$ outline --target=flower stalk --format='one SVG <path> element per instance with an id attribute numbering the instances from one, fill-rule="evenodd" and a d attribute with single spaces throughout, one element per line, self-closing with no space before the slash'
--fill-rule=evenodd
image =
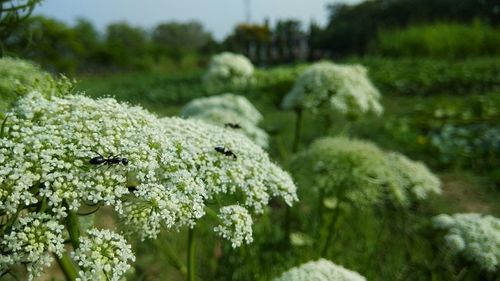
<path id="1" fill-rule="evenodd" d="M 194 281 L 196 280 L 195 273 L 196 272 L 195 265 L 195 252 L 196 252 L 194 235 L 195 227 L 192 227 L 188 229 L 188 241 L 187 248 L 188 246 L 187 263 L 187 281 Z"/>

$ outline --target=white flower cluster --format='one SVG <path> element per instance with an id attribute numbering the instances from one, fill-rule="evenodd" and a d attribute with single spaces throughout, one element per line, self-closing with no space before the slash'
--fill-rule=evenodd
<path id="1" fill-rule="evenodd" d="M 181 111 L 181 116 L 185 118 L 195 118 L 216 125 L 223 127 L 229 127 L 236 125 L 237 127 L 233 128 L 236 132 L 240 132 L 244 134 L 262 147 L 266 148 L 269 142 L 267 133 L 257 126 L 262 119 L 262 115 L 245 97 L 227 93 L 221 95 L 195 99 L 188 103 Z"/>
<path id="2" fill-rule="evenodd" d="M 73 257 L 80 269 L 77 280 L 80 281 L 106 280 L 115 281 L 121 280 L 122 275 L 131 267 L 129 263 L 135 261 L 135 257 L 130 246 L 122 236 L 109 230 L 91 229 L 87 231 L 87 235 L 82 237 L 80 245 L 77 250 L 73 253 Z"/>
<path id="3" fill-rule="evenodd" d="M 236 205 L 229 206 L 225 206 L 219 210 L 219 219 L 221 220 L 221 224 L 215 227 L 214 231 L 224 238 L 230 240 L 232 243 L 232 247 L 234 248 L 238 247 L 244 242 L 248 244 L 253 241 L 252 234 L 252 218 L 246 209 L 240 206 Z"/>
<path id="4" fill-rule="evenodd" d="M 20 217 L 14 223 L 11 230 L 3 236 L 0 245 L 0 273 L 8 269 L 8 267 L 14 264 L 26 264 L 30 280 L 37 278 L 42 272 L 44 267 L 50 265 L 53 259 L 50 253 L 54 253 L 59 256 L 62 254 L 64 241 L 62 236 L 63 228 L 56 219 L 46 214 L 32 213 Z"/>
<path id="5" fill-rule="evenodd" d="M 399 189 L 402 196 L 399 201 L 404 205 L 410 204 L 427 199 L 432 194 L 441 194 L 441 182 L 423 163 L 412 161 L 402 154 L 394 152 L 389 152 L 386 157 L 390 168 L 395 174 L 395 184 L 393 185 Z"/>
<path id="6" fill-rule="evenodd" d="M 0 213 L 11 216 L 26 208 L 38 208 L 42 201 L 47 201 L 47 212 L 57 218 L 65 217 L 71 210 L 75 211 L 84 203 L 89 205 L 101 203 L 114 206 L 129 231 L 135 231 L 142 239 L 156 236 L 162 225 L 168 228 L 176 228 L 186 225 L 193 226 L 204 214 L 205 200 L 211 200 L 217 196 L 220 201 L 233 204 L 238 202 L 258 214 L 272 197 L 282 197 L 290 206 L 296 199 L 296 188 L 288 174 L 271 162 L 266 153 L 243 135 L 198 121 L 175 118 L 159 119 L 140 108 L 121 104 L 110 98 L 95 100 L 82 96 L 46 97 L 33 93 L 19 100 L 6 122 L 4 136 L 0 140 L 0 200 Z M 100 165 L 90 163 L 91 158 L 103 161 Z"/>
<path id="7" fill-rule="evenodd" d="M 358 273 L 345 268 L 341 266 L 337 265 L 332 262 L 324 259 L 320 259 L 316 261 L 311 261 L 301 265 L 293 268 L 283 273 L 280 277 L 273 279 L 273 281 L 366 281 L 366 278 Z"/>
<path id="8" fill-rule="evenodd" d="M 357 204 L 374 203 L 384 198 L 397 206 L 407 207 L 419 201 L 425 200 L 431 194 L 437 194 L 441 192 L 439 179 L 429 171 L 424 164 L 412 161 L 403 155 L 393 152 L 385 153 L 374 144 L 344 137 L 326 137 L 316 141 L 306 150 L 295 156 L 292 161 L 291 168 L 300 186 L 311 186 L 323 191 L 325 195 L 330 196 L 341 197 Z"/>
<path id="9" fill-rule="evenodd" d="M 228 52 L 224 52 L 213 56 L 210 62 L 208 70 L 203 77 L 203 81 L 206 87 L 209 92 L 216 92 L 229 87 L 229 88 L 233 87 L 238 88 L 244 87 L 251 83 L 254 70 L 254 67 L 248 58 L 242 55 Z"/>
<path id="10" fill-rule="evenodd" d="M 302 74 L 298 77 L 292 89 L 284 98 L 283 103 L 283 107 L 287 109 L 303 109 L 312 111 L 312 112 L 333 110 L 341 113 L 345 115 L 354 117 L 371 112 L 375 114 L 381 114 L 383 109 L 379 102 L 381 96 L 379 92 L 370 81 L 367 75 L 367 71 L 362 65 L 340 65 L 327 62 L 321 62 L 312 65 Z"/>
<path id="11" fill-rule="evenodd" d="M 377 147 L 370 143 L 343 137 L 326 137 L 317 140 L 311 144 L 309 148 L 301 152 L 292 159 L 291 167 L 292 173 L 297 179 L 299 186 L 308 187 L 312 187 L 323 191 L 326 196 L 334 196 L 351 202 L 357 204 L 369 204 L 380 200 L 385 190 L 385 186 L 387 179 L 392 176 L 390 170 L 386 168 L 384 153 Z"/>
<path id="12" fill-rule="evenodd" d="M 61 75 L 62 79 L 58 80 L 54 79 L 50 74 L 42 70 L 36 65 L 28 61 L 16 58 L 5 57 L 0 59 L 0 112 L 3 113 L 7 110 L 11 103 L 15 101 L 20 96 L 34 90 L 43 91 L 44 95 L 58 94 L 67 92 L 73 87 L 73 82 Z"/>
<path id="13" fill-rule="evenodd" d="M 444 240 L 448 250 L 453 254 L 459 255 L 468 260 L 475 263 L 483 270 L 494 272 L 500 269 L 500 219 L 489 215 L 485 215 L 474 213 L 466 213 L 450 215 L 442 214 L 433 218 L 433 227 L 444 230 L 446 233 Z"/>

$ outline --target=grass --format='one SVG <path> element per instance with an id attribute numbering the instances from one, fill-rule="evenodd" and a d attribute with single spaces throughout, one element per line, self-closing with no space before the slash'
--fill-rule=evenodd
<path id="1" fill-rule="evenodd" d="M 388 122 L 407 118 L 421 114 L 418 108 L 426 108 L 443 101 L 452 103 L 462 101 L 464 97 L 446 93 L 431 96 L 387 95 L 382 100 L 385 110 L 382 118 L 364 117 L 346 130 L 346 123 L 340 116 L 331 116 L 335 120 L 331 132 L 325 132 L 323 120 L 310 114 L 305 115 L 303 136 L 300 147 L 304 148 L 317 137 L 347 130 L 350 135 L 373 141 L 383 148 L 403 152 L 412 158 L 424 161 L 433 168 L 443 181 L 443 194 L 434 198 L 413 212 L 403 214 L 375 208 L 357 210 L 347 207 L 342 209 L 334 245 L 327 255 L 334 261 L 363 274 L 370 280 L 458 280 L 454 274 L 461 265 L 446 266 L 434 236 L 429 231 L 429 217 L 439 213 L 478 212 L 500 216 L 500 189 L 486 177 L 476 172 L 449 166 L 437 165 L 435 161 L 436 155 L 421 140 L 418 132 L 410 126 L 397 137 L 388 133 Z M 200 226 L 196 234 L 200 246 L 198 260 L 198 273 L 201 280 L 269 280 L 287 268 L 320 256 L 317 250 L 297 245 L 290 247 L 283 231 L 285 214 L 283 206 L 271 204 L 272 212 L 266 212 L 255 224 L 253 244 L 232 250 L 228 244 L 215 238 L 210 230 L 210 224 Z M 205 95 L 200 84 L 200 71 L 183 75 L 168 76 L 157 73 L 138 73 L 100 77 L 82 77 L 79 87 L 94 97 L 112 95 L 118 99 L 140 105 L 162 116 L 175 116 L 183 105 L 193 98 Z M 184 280 L 182 274 L 174 269 L 171 253 L 177 253 L 184 261 L 186 253 L 185 230 L 178 233 L 163 233 L 159 240 L 137 244 L 138 258 L 133 280 L 165 280 L 165 276 L 169 276 L 169 280 Z M 269 154 L 285 168 L 290 157 L 295 116 L 290 112 L 280 110 L 276 105 L 276 95 L 283 95 L 283 92 L 273 92 L 271 88 L 266 91 L 246 92 L 248 97 L 264 115 L 262 126 L 272 135 Z M 304 205 L 299 203 L 292 210 L 290 220 L 294 232 L 308 232 L 301 223 L 308 218 L 302 218 Z M 279 86 L 286 92 L 286 83 Z"/>

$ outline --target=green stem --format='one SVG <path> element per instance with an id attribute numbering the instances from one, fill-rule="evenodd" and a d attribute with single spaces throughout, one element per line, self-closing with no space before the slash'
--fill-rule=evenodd
<path id="1" fill-rule="evenodd" d="M 327 253 L 330 246 L 331 242 L 333 236 L 336 231 L 336 224 L 338 220 L 340 213 L 340 206 L 341 202 L 339 199 L 330 222 L 328 226 L 328 234 L 323 247 L 321 254 L 323 258 Z"/>
<path id="2" fill-rule="evenodd" d="M 72 245 L 75 250 L 79 247 L 80 242 L 79 237 L 80 239 L 80 226 L 77 213 L 74 211 L 70 211 L 66 220 L 67 227 L 70 238 Z"/>
<path id="3" fill-rule="evenodd" d="M 188 229 L 188 243 L 187 264 L 187 280 L 190 281 L 195 281 L 196 277 L 195 272 L 195 243 L 194 234 L 195 228 L 193 227 Z"/>
<path id="4" fill-rule="evenodd" d="M 324 196 L 324 191 L 325 190 L 321 189 L 318 194 L 317 209 L 316 223 L 314 229 L 314 236 L 316 241 L 319 241 L 320 233 L 320 229 L 323 221 L 323 217 L 324 203 L 323 204 Z"/>
<path id="5" fill-rule="evenodd" d="M 63 253 L 62 257 L 57 257 L 56 255 L 56 259 L 65 276 L 68 281 L 72 281 L 76 280 L 77 276 L 77 271 L 75 266 L 67 253 Z"/>
<path id="6" fill-rule="evenodd" d="M 292 148 L 292 152 L 294 153 L 298 151 L 298 149 L 300 141 L 301 132 L 302 122 L 302 118 L 303 114 L 302 109 L 296 109 L 295 111 L 296 115 L 296 119 L 294 135 L 294 139 Z"/>

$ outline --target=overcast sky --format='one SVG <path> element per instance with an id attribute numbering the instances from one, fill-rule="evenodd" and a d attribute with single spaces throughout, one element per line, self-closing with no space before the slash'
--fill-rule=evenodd
<path id="1" fill-rule="evenodd" d="M 245 0 L 44 0 L 41 6 L 36 8 L 35 13 L 53 17 L 68 23 L 73 24 L 76 17 L 83 17 L 89 19 L 99 30 L 103 30 L 108 23 L 119 21 L 124 21 L 147 28 L 151 28 L 160 22 L 171 21 L 183 21 L 196 20 L 201 22 L 207 30 L 211 31 L 217 39 L 221 39 L 228 35 L 237 23 L 244 22 L 246 18 L 245 9 Z M 358 0 L 246 0 L 250 2 L 251 21 L 261 23 L 268 17 L 273 24 L 276 19 L 289 18 L 299 19 L 306 24 L 313 20 L 320 24 L 324 24 L 327 19 L 326 4 L 336 2 L 359 2 Z"/>

